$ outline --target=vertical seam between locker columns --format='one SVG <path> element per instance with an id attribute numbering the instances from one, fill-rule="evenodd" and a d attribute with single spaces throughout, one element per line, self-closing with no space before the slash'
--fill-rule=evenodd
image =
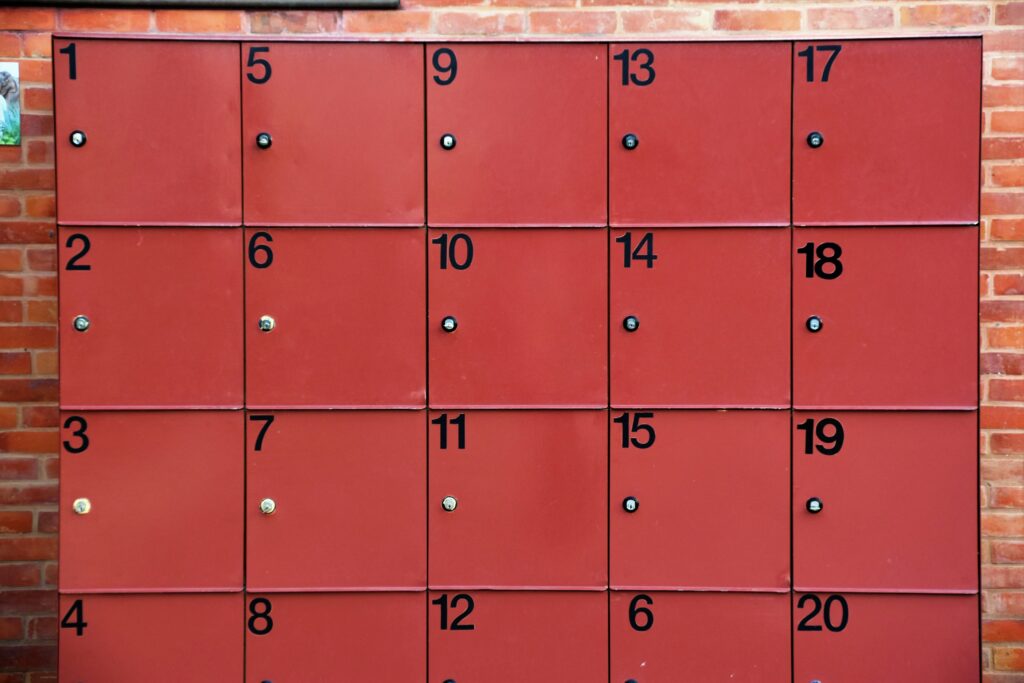
<path id="1" fill-rule="evenodd" d="M 789 264 L 789 283 L 790 304 L 788 317 L 790 362 L 790 384 L 789 417 L 787 428 L 789 447 L 789 482 L 788 511 L 790 551 L 790 584 L 788 594 L 790 621 L 788 630 L 790 643 L 790 662 L 791 682 L 795 683 L 795 656 L 794 603 L 795 595 L 794 490 L 795 470 L 793 436 L 793 424 L 795 420 L 795 368 L 794 325 L 795 313 L 794 308 L 795 294 L 793 252 L 795 244 L 795 231 L 793 215 L 794 197 L 794 175 L 795 155 L 794 142 L 795 112 L 795 41 L 789 43 L 790 49 L 790 132 L 789 150 L 789 221 L 790 247 L 787 254 L 787 260 Z"/>
<path id="2" fill-rule="evenodd" d="M 247 268 L 245 244 L 246 221 L 245 212 L 245 144 L 244 91 L 242 75 L 242 60 L 243 44 L 240 39 L 237 45 L 238 49 L 236 74 L 238 78 L 239 106 L 239 119 L 240 167 L 239 171 L 240 193 L 240 220 L 242 272 L 242 382 L 242 454 L 243 466 L 242 525 L 242 603 L 243 611 L 241 623 L 242 633 L 242 670 L 243 682 L 247 680 L 248 666 L 246 616 L 248 568 L 247 564 L 248 542 L 247 502 L 249 490 L 248 484 L 247 421 L 248 415 L 247 372 L 248 368 L 246 311 L 247 299 Z"/>
<path id="3" fill-rule="evenodd" d="M 977 588 L 976 599 L 978 643 L 978 658 L 979 678 L 984 677 L 984 662 L 983 653 L 984 641 L 982 632 L 983 620 L 981 593 L 982 589 L 982 534 L 980 505 L 981 501 L 980 487 L 981 483 L 981 453 L 979 448 L 976 457 L 976 475 L 975 486 L 977 521 L 977 577 Z M 979 178 L 977 197 L 978 203 L 976 246 L 977 252 L 977 273 L 981 274 L 981 216 L 982 184 L 979 173 L 982 169 L 982 137 L 984 133 L 984 102 L 983 98 L 984 86 L 984 37 L 979 39 L 979 72 L 978 105 L 979 124 L 978 145 L 978 173 L 975 177 Z M 981 434 L 980 413 L 982 399 L 981 382 L 981 334 L 980 301 L 976 308 L 977 313 L 976 326 L 978 332 L 976 354 L 977 365 L 976 404 L 975 411 L 976 433 Z M 991 451 L 990 439 L 987 445 Z"/>
<path id="4" fill-rule="evenodd" d="M 605 110 L 606 132 L 603 146 L 606 158 L 606 206 L 604 244 L 606 252 L 606 404 L 604 417 L 606 437 L 606 557 L 607 648 L 608 680 L 611 683 L 612 667 L 611 563 L 611 457 L 611 395 L 612 373 L 611 340 L 612 329 L 611 316 L 611 257 L 610 253 L 611 225 L 611 216 L 610 212 L 611 194 L 610 160 L 611 154 L 610 121 L 610 77 L 609 56 L 612 50 L 612 43 L 604 44 L 604 75 L 606 83 L 606 95 Z"/>
<path id="5" fill-rule="evenodd" d="M 421 44 L 422 50 L 422 69 L 421 88 L 423 107 L 423 137 L 422 141 L 423 157 L 423 216 L 424 304 L 423 314 L 424 328 L 424 422 L 423 427 L 425 436 L 424 443 L 425 472 L 424 525 L 425 540 L 424 575 L 424 594 L 422 599 L 424 606 L 424 681 L 430 681 L 429 665 L 430 657 L 430 592 L 429 569 L 430 545 L 430 495 L 429 491 L 430 473 L 430 365 L 429 354 L 430 348 L 429 289 L 429 236 L 428 203 L 429 181 L 428 147 L 427 58 L 427 42 Z"/>

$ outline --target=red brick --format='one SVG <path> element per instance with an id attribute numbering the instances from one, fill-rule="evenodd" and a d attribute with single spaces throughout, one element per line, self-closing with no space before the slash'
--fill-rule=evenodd
<path id="1" fill-rule="evenodd" d="M 808 28 L 813 29 L 842 30 L 892 27 L 895 22 L 895 14 L 893 9 L 889 7 L 866 6 L 862 7 L 832 8 L 812 8 L 807 10 Z"/>
<path id="2" fill-rule="evenodd" d="M 993 401 L 1024 401 L 1024 380 L 1016 380 L 992 379 L 989 384 L 989 399 Z"/>
<path id="3" fill-rule="evenodd" d="M 18 323 L 22 322 L 23 313 L 22 308 L 22 302 L 13 300 L 0 301 L 0 322 L 5 323 Z M 0 331 L 4 328 L 0 327 Z"/>
<path id="4" fill-rule="evenodd" d="M 1024 641 L 1024 620 L 996 620 L 983 623 L 982 632 L 984 642 L 1003 642 Z"/>
<path id="5" fill-rule="evenodd" d="M 57 381 L 53 379 L 14 379 L 0 378 L 0 402 L 18 403 L 23 402 L 55 402 L 58 397 L 58 388 Z"/>
<path id="6" fill-rule="evenodd" d="M 57 319 L 57 302 L 53 300 L 38 300 L 36 301 L 28 301 L 27 304 L 25 320 L 31 323 L 56 323 Z"/>
<path id="7" fill-rule="evenodd" d="M 21 560 L 52 560 L 57 558 L 57 539 L 54 535 L 46 537 L 24 537 L 0 538 L 0 561 Z"/>
<path id="8" fill-rule="evenodd" d="M 800 29 L 800 12 L 795 10 L 743 10 L 716 10 L 714 16 L 714 26 L 715 30 L 734 31 L 794 31 Z"/>
<path id="9" fill-rule="evenodd" d="M 20 276 L 8 276 L 0 275 L 0 296 L 14 296 L 21 295 L 24 290 L 24 278 Z"/>
<path id="10" fill-rule="evenodd" d="M 19 163 L 22 159 L 22 155 L 21 148 L 16 146 L 9 147 L 0 147 L 0 163 L 8 164 L 13 163 Z"/>
<path id="11" fill-rule="evenodd" d="M 984 49 L 987 54 L 992 53 L 1003 52 L 1020 53 L 1020 46 L 1024 40 L 1024 30 L 1010 29 L 1006 30 L 991 30 L 986 34 L 984 42 Z"/>
<path id="12" fill-rule="evenodd" d="M 55 406 L 26 406 L 21 409 L 22 413 L 22 422 L 24 426 L 32 428 L 54 428 L 58 426 L 59 420 L 59 409 Z"/>
<path id="13" fill-rule="evenodd" d="M 1024 429 L 1024 407 L 1008 406 L 982 406 L 980 410 L 981 420 L 981 428 L 986 429 Z"/>
<path id="14" fill-rule="evenodd" d="M 54 348 L 56 343 L 56 328 L 51 326 L 20 326 L 16 327 L 0 327 L 0 349 L 37 348 Z"/>
<path id="15" fill-rule="evenodd" d="M 1024 588 L 1024 565 L 1018 566 L 998 565 L 982 566 L 982 586 L 986 588 Z"/>
<path id="16" fill-rule="evenodd" d="M 585 7 L 592 6 L 615 6 L 619 7 L 632 6 L 636 7 L 643 6 L 647 7 L 664 6 L 671 4 L 668 0 L 581 0 L 581 6 Z M 625 29 L 626 32 L 630 32 L 630 29 Z"/>
<path id="17" fill-rule="evenodd" d="M 26 352 L 0 352 L 0 374 L 11 375 L 22 375 L 31 373 L 31 355 Z M 20 306 L 20 302 L 15 301 L 11 302 L 3 301 L 0 304 L 11 303 Z"/>
<path id="18" fill-rule="evenodd" d="M 250 31 L 255 34 L 308 33 L 326 33 L 333 32 L 337 29 L 338 19 L 338 13 L 333 11 L 315 11 L 304 10 L 300 11 L 273 11 L 249 12 Z"/>
<path id="19" fill-rule="evenodd" d="M 994 647 L 992 650 L 993 666 L 996 670 L 1017 671 L 1024 671 L 1024 647 Z"/>
<path id="20" fill-rule="evenodd" d="M 6 511 L 0 510 L 0 534 L 25 533 L 30 533 L 33 528 L 33 514 L 29 511 Z M 3 478 L 3 459 L 0 459 L 0 478 Z"/>
<path id="21" fill-rule="evenodd" d="M 706 30 L 710 18 L 702 11 L 689 9 L 677 10 L 666 10 L 654 9 L 652 10 L 624 10 L 620 12 L 623 30 L 627 33 L 658 33 Z"/>
<path id="22" fill-rule="evenodd" d="M 27 629 L 27 635 L 29 640 L 56 640 L 58 635 L 58 620 L 54 617 L 34 617 L 28 620 Z"/>
<path id="23" fill-rule="evenodd" d="M 139 33 L 148 31 L 150 26 L 151 11 L 139 9 L 133 10 L 119 9 L 115 10 L 101 9 L 61 9 L 59 15 L 59 23 L 62 29 L 74 31 L 121 32 L 130 32 Z"/>
<path id="24" fill-rule="evenodd" d="M 985 85 L 983 88 L 983 96 L 982 98 L 984 107 L 998 107 L 1002 106 L 1011 107 L 1017 107 L 1024 106 L 1024 90 L 1018 85 Z"/>
<path id="25" fill-rule="evenodd" d="M 32 140 L 28 142 L 27 157 L 29 163 L 39 164 L 44 163 L 52 164 L 54 161 L 53 145 L 52 141 L 44 140 Z"/>
<path id="26" fill-rule="evenodd" d="M 243 13 L 239 11 L 225 10 L 155 10 L 156 27 L 158 31 L 192 33 L 229 33 L 241 31 Z"/>
<path id="27" fill-rule="evenodd" d="M 1024 219 L 1016 218 L 991 218 L 990 239 L 995 240 L 1020 241 L 1024 240 Z"/>
<path id="28" fill-rule="evenodd" d="M 17 414 L 18 408 L 14 406 L 0 406 L 0 429 L 10 429 L 16 427 L 18 423 Z"/>
<path id="29" fill-rule="evenodd" d="M 28 679 L 25 683 L 58 683 L 57 673 L 52 671 L 48 672 L 30 672 L 28 675 Z"/>
<path id="30" fill-rule="evenodd" d="M 39 586 L 41 572 L 39 563 L 35 562 L 30 563 L 26 562 L 24 563 L 6 563 L 0 564 L 0 586 L 7 587 L 18 587 L 23 588 L 28 587 Z"/>
<path id="31" fill-rule="evenodd" d="M 58 354 L 54 351 L 36 351 L 33 353 L 34 359 L 34 370 L 37 375 L 56 375 L 58 370 Z"/>
<path id="32" fill-rule="evenodd" d="M 1024 375 L 1024 354 L 1002 353 L 982 353 L 980 357 L 981 374 L 986 375 Z"/>
<path id="33" fill-rule="evenodd" d="M 930 4 L 901 7 L 901 25 L 905 27 L 937 26 L 946 27 L 971 26 L 987 24 L 991 12 L 988 7 L 978 4 Z"/>
<path id="34" fill-rule="evenodd" d="M 55 25 L 55 9 L 39 9 L 22 7 L 24 8 L 0 9 L 0 26 L 9 31 L 24 30 L 38 30 L 53 29 Z"/>
<path id="35" fill-rule="evenodd" d="M 1016 459 L 1004 458 L 982 458 L 980 466 L 981 467 L 981 480 L 995 484 L 1019 485 L 1020 481 L 1024 480 L 1024 461 Z"/>
<path id="36" fill-rule="evenodd" d="M 997 215 L 1012 215 L 1024 213 L 1024 193 L 1016 192 L 982 192 L 981 210 L 983 214 L 990 216 Z"/>
<path id="37" fill-rule="evenodd" d="M 549 8 L 574 7 L 576 4 L 575 0 L 492 0 L 490 4 L 495 7 L 514 7 Z M 428 2 L 443 2 L 443 0 L 425 0 Z M 469 0 L 459 0 L 459 2 L 467 1 Z"/>
<path id="38" fill-rule="evenodd" d="M 514 33 L 522 33 L 525 29 L 525 18 L 523 14 L 514 12 L 488 13 L 472 12 L 438 12 L 435 18 L 436 32 L 445 35 L 488 35 Z"/>
<path id="39" fill-rule="evenodd" d="M 36 484 L 16 483 L 18 484 L 0 484 L 0 505 L 21 505 L 43 503 L 57 504 L 58 500 L 58 485 L 50 483 Z"/>
<path id="40" fill-rule="evenodd" d="M 52 137 L 54 133 L 54 119 L 52 114 L 45 114 L 39 113 L 27 114 L 23 113 L 21 118 L 22 130 L 22 134 L 26 136 L 43 136 Z"/>
<path id="41" fill-rule="evenodd" d="M 425 33 L 430 29 L 431 12 L 418 10 L 397 12 L 382 10 L 353 10 L 342 13 L 342 27 L 344 31 L 351 33 Z"/>
<path id="42" fill-rule="evenodd" d="M 1024 165 L 999 165 L 997 166 L 992 166 L 991 171 L 992 185 L 1000 187 L 1024 187 Z"/>
<path id="43" fill-rule="evenodd" d="M 22 55 L 26 57 L 51 57 L 52 53 L 52 39 L 50 33 L 26 33 L 22 35 Z"/>
<path id="44" fill-rule="evenodd" d="M 22 250 L 19 248 L 0 248 L 0 271 L 19 271 L 23 269 L 22 258 Z"/>
<path id="45" fill-rule="evenodd" d="M 54 171 L 50 169 L 19 169 L 15 170 L 0 170 L 0 186 L 6 189 L 29 190 L 45 189 L 53 190 L 55 185 L 54 178 Z"/>
<path id="46" fill-rule="evenodd" d="M 991 72 L 994 79 L 1001 80 L 1024 80 L 1024 57 L 1017 56 L 1011 57 L 997 57 L 992 60 Z"/>
<path id="47" fill-rule="evenodd" d="M 1024 616 L 1024 592 L 1012 591 L 985 591 L 983 594 L 985 599 L 984 602 L 986 614 L 1003 616 Z"/>
<path id="48" fill-rule="evenodd" d="M 52 247 L 36 249 L 28 249 L 26 253 L 29 269 L 33 271 L 40 271 L 51 272 L 56 271 L 57 263 L 57 249 Z"/>
<path id="49" fill-rule="evenodd" d="M 1024 157 L 1024 137 L 1007 137 L 987 138 L 982 138 L 982 156 L 983 160 L 1012 160 Z"/>
<path id="50" fill-rule="evenodd" d="M 21 41 L 17 33 L 0 33 L 0 57 L 7 58 L 16 58 L 21 56 Z"/>
<path id="51" fill-rule="evenodd" d="M 617 21 L 616 12 L 602 10 L 585 12 L 566 10 L 532 11 L 529 16 L 529 23 L 531 31 L 538 34 L 555 34 L 592 35 L 609 34 L 615 31 Z"/>
<path id="52" fill-rule="evenodd" d="M 41 457 L 39 458 L 44 474 L 45 479 L 59 479 L 60 473 L 60 464 L 59 457 L 55 456 L 49 457 Z"/>
<path id="53" fill-rule="evenodd" d="M 16 217 L 20 215 L 21 211 L 21 202 L 19 197 L 14 195 L 5 195 L 0 197 L 0 217 Z"/>
<path id="54" fill-rule="evenodd" d="M 23 85 L 32 83 L 47 84 L 52 84 L 52 64 L 50 60 L 34 59 L 20 60 L 20 76 Z"/>
<path id="55" fill-rule="evenodd" d="M 0 432 L 0 452 L 19 453 L 56 453 L 59 442 L 57 430 L 46 430 L 44 431 L 14 431 Z M 32 459 L 34 468 L 35 459 Z M 0 458 L 0 463 L 4 462 Z"/>
<path id="56" fill-rule="evenodd" d="M 38 479 L 38 467 L 36 457 L 10 457 L 6 456 L 0 456 L 0 481 L 33 480 Z M 0 444 L 4 444 L 7 436 L 18 432 L 0 432 Z M 0 453 L 25 452 L 18 449 L 8 449 L 0 445 Z"/>
<path id="57" fill-rule="evenodd" d="M 1024 133 L 1024 110 L 1009 110 L 1007 111 L 994 111 L 990 113 L 991 118 L 989 128 L 990 132 L 1001 133 Z"/>
<path id="58" fill-rule="evenodd" d="M 8 641 L 17 640 L 21 640 L 23 636 L 22 620 L 17 617 L 4 617 L 0 619 L 0 640 Z"/>
<path id="59" fill-rule="evenodd" d="M 51 645 L 12 645 L 8 646 L 0 646 L 0 662 L 5 663 L 0 665 L 15 670 L 24 670 L 51 669 L 55 667 L 57 662 L 57 649 Z"/>
<path id="60" fill-rule="evenodd" d="M 57 278 L 54 276 L 39 276 L 35 277 L 24 277 L 24 290 L 26 295 L 31 296 L 56 296 L 58 287 Z"/>
<path id="61" fill-rule="evenodd" d="M 985 300 L 980 302 L 980 314 L 982 322 L 1024 322 L 1024 300 Z"/>
<path id="62" fill-rule="evenodd" d="M 980 255 L 981 267 L 982 270 L 1004 270 L 1008 269 L 1017 270 L 1024 268 L 1024 248 L 1014 247 L 982 247 Z"/>
<path id="63" fill-rule="evenodd" d="M 47 87 L 24 88 L 22 92 L 23 98 L 23 106 L 25 111 L 43 111 L 48 112 L 53 110 L 53 95 L 52 88 Z"/>
<path id="64" fill-rule="evenodd" d="M 992 562 L 999 564 L 1024 564 L 1024 541 L 1018 540 L 997 540 L 993 539 L 991 542 L 991 548 Z"/>
<path id="65" fill-rule="evenodd" d="M 1024 534 L 1024 513 L 1004 512 L 981 512 L 981 529 L 983 536 L 1019 537 Z"/>
<path id="66" fill-rule="evenodd" d="M 1003 4 L 997 4 L 995 22 L 998 25 L 1024 25 L 1024 2 L 1011 2 Z"/>
<path id="67" fill-rule="evenodd" d="M 38 520 L 37 531 L 42 534 L 54 534 L 58 533 L 59 527 L 59 513 L 55 511 L 40 511 L 38 514 Z"/>

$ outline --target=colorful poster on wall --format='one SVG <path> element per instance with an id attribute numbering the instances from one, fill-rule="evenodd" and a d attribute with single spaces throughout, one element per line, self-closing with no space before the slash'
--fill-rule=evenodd
<path id="1" fill-rule="evenodd" d="M 20 111 L 20 91 L 19 64 L 15 62 L 0 62 L 0 145 L 7 146 L 16 146 L 21 144 Z"/>

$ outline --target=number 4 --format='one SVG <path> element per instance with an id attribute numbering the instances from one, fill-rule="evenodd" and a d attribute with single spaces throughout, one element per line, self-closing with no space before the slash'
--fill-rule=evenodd
<path id="1" fill-rule="evenodd" d="M 60 628 L 72 628 L 76 630 L 76 636 L 80 637 L 84 635 L 84 630 L 88 625 L 84 618 L 83 600 L 79 599 L 74 601 L 69 609 L 60 622 Z"/>

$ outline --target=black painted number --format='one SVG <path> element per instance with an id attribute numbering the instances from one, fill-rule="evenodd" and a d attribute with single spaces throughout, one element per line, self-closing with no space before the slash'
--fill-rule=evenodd
<path id="1" fill-rule="evenodd" d="M 453 595 L 450 604 L 453 615 L 459 603 L 465 603 L 466 607 L 461 613 L 456 614 L 453 620 L 449 623 L 448 615 L 449 608 L 448 595 L 444 593 L 430 603 L 440 607 L 440 630 L 475 630 L 475 625 L 471 624 L 463 623 L 463 620 L 471 614 L 475 606 L 473 598 L 469 595 L 464 593 Z"/>
<path id="2" fill-rule="evenodd" d="M 649 448 L 655 443 L 656 435 L 653 425 L 643 423 L 643 419 L 653 419 L 654 412 L 640 412 L 632 413 L 632 421 L 630 422 L 630 413 L 626 412 L 615 418 L 613 422 L 622 425 L 622 433 L 621 448 L 628 448 L 632 446 L 639 449 Z M 631 435 L 644 433 L 646 436 L 643 440 Z"/>
<path id="3" fill-rule="evenodd" d="M 432 56 L 432 64 L 434 68 L 440 75 L 434 75 L 433 79 L 435 83 L 444 86 L 450 85 L 455 80 L 458 69 L 458 64 L 456 56 L 453 50 L 449 48 L 440 48 L 435 50 Z"/>
<path id="4" fill-rule="evenodd" d="M 264 422 L 257 435 L 254 446 L 254 451 L 258 452 L 262 450 L 264 439 L 268 429 L 274 421 L 275 417 L 274 415 L 250 415 L 248 420 L 255 422 Z"/>
<path id="5" fill-rule="evenodd" d="M 621 84 L 626 87 L 630 84 L 640 86 L 649 86 L 655 79 L 656 73 L 654 67 L 654 54 L 650 49 L 640 48 L 631 52 L 627 49 L 613 56 L 613 60 L 622 62 L 622 71 Z M 643 75 L 641 76 L 631 70 L 631 62 L 635 63 Z"/>
<path id="6" fill-rule="evenodd" d="M 814 52 L 828 52 L 830 54 L 826 62 L 821 75 L 821 82 L 828 82 L 833 65 L 837 57 L 842 49 L 841 45 L 836 44 L 832 45 L 821 45 L 813 46 L 809 45 L 806 49 L 797 53 L 799 57 L 803 57 L 806 61 L 806 82 L 814 82 L 815 78 L 814 57 Z"/>
<path id="7" fill-rule="evenodd" d="M 273 628 L 273 621 L 270 615 L 272 608 L 271 602 L 266 598 L 256 598 L 251 600 L 248 607 L 250 615 L 247 622 L 248 630 L 255 635 L 265 635 L 271 632 Z"/>
<path id="8" fill-rule="evenodd" d="M 91 242 L 86 235 L 80 233 L 76 233 L 69 236 L 66 241 L 65 246 L 70 249 L 74 248 L 76 243 L 81 243 L 81 249 L 69 259 L 66 265 L 66 270 L 71 271 L 87 271 L 91 270 L 91 265 L 78 263 L 88 253 L 91 248 Z"/>
<path id="9" fill-rule="evenodd" d="M 824 418 L 816 422 L 810 418 L 797 425 L 797 429 L 805 432 L 804 453 L 811 454 L 816 450 L 822 454 L 831 456 L 837 454 L 842 449 L 845 436 L 843 427 L 839 420 L 832 418 Z M 822 443 L 815 445 L 815 440 Z"/>
<path id="10" fill-rule="evenodd" d="M 63 440 L 63 448 L 70 453 L 75 454 L 84 452 L 89 446 L 89 439 L 86 433 L 87 429 L 87 422 L 85 418 L 80 416 L 69 416 L 63 423 L 63 429 L 74 429 L 70 436 L 77 437 L 78 443 L 74 444 L 69 440 Z"/>
<path id="11" fill-rule="evenodd" d="M 816 277 L 828 280 L 837 279 L 843 273 L 843 265 L 841 261 L 842 249 L 837 243 L 827 242 L 816 245 L 812 242 L 808 242 L 796 252 L 805 255 L 805 277 L 810 278 Z"/>
<path id="12" fill-rule="evenodd" d="M 472 240 L 469 236 L 463 233 L 457 233 L 449 237 L 448 233 L 444 233 L 430 242 L 439 245 L 440 251 L 440 269 L 446 269 L 450 266 L 456 270 L 465 270 L 472 264 L 474 253 L 474 248 Z M 461 250 L 459 244 L 464 245 Z"/>
<path id="13" fill-rule="evenodd" d="M 270 48 L 266 46 L 261 47 L 250 47 L 247 61 L 247 65 L 251 70 L 246 75 L 249 81 L 255 84 L 264 84 L 271 78 L 272 70 L 270 63 L 265 59 L 255 56 L 261 53 L 269 53 Z M 262 74 L 256 75 L 254 68 L 258 67 L 262 70 Z"/>
<path id="14" fill-rule="evenodd" d="M 448 449 L 448 427 L 449 423 L 457 427 L 457 449 L 466 449 L 466 417 L 464 413 L 460 413 L 457 417 L 449 418 L 448 413 L 444 413 L 431 421 L 431 424 L 439 425 L 440 429 L 440 434 L 439 445 L 440 449 Z"/>
<path id="15" fill-rule="evenodd" d="M 649 269 L 654 267 L 654 261 L 659 257 L 654 253 L 653 237 L 653 233 L 649 232 L 645 233 L 637 244 L 634 249 L 632 245 L 632 233 L 628 232 L 614 240 L 623 245 L 624 268 L 630 268 L 633 260 L 642 260 L 646 262 L 646 267 Z"/>
<path id="16" fill-rule="evenodd" d="M 77 638 L 84 635 L 84 631 L 88 624 L 84 619 L 84 609 L 82 599 L 76 599 L 61 620 L 60 624 L 61 628 L 75 629 Z"/>
<path id="17" fill-rule="evenodd" d="M 639 594 L 634 596 L 629 605 L 629 619 L 630 625 L 634 630 L 642 632 L 650 630 L 654 623 L 654 615 L 651 609 L 645 606 L 638 606 L 642 603 L 649 606 L 653 606 L 653 600 L 649 595 L 643 594 Z"/>
<path id="18" fill-rule="evenodd" d="M 849 620 L 849 610 L 848 605 L 844 597 L 840 595 L 829 595 L 823 603 L 819 596 L 812 594 L 808 594 L 801 597 L 798 603 L 798 609 L 804 609 L 805 604 L 810 602 L 812 606 L 810 612 L 799 622 L 798 631 L 808 631 L 819 632 L 823 630 L 822 624 L 813 624 L 812 621 L 818 614 L 823 612 L 824 628 L 831 632 L 838 633 L 845 629 Z M 838 616 L 834 613 L 838 610 Z"/>
<path id="19" fill-rule="evenodd" d="M 76 43 L 72 42 L 65 47 L 60 49 L 58 53 L 68 55 L 69 73 L 69 80 L 77 80 L 77 74 Z"/>
<path id="20" fill-rule="evenodd" d="M 273 241 L 273 237 L 267 232 L 260 231 L 253 234 L 249 241 L 248 248 L 248 256 L 250 264 L 255 268 L 260 269 L 268 268 L 273 262 L 274 254 L 269 244 L 259 244 L 257 240 L 264 239 L 268 243 Z"/>

